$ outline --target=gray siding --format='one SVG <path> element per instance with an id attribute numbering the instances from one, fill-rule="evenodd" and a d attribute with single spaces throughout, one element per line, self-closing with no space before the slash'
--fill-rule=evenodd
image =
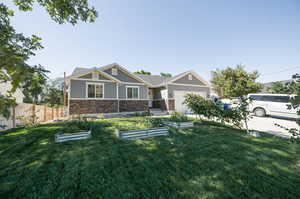
<path id="1" fill-rule="evenodd" d="M 125 82 L 140 83 L 140 82 L 126 74 L 120 70 L 118 68 L 118 75 L 114 76 L 115 75 L 112 75 L 112 71 L 111 68 L 104 71 L 105 72 L 113 76 L 114 77 L 119 80 Z"/>
<path id="2" fill-rule="evenodd" d="M 207 93 L 207 97 L 211 96 L 210 95 L 210 89 L 207 87 L 203 87 L 187 86 L 170 85 L 168 85 L 168 98 L 174 98 L 174 91 L 184 91 L 199 92 L 203 92 L 203 91 Z"/>
<path id="3" fill-rule="evenodd" d="M 203 82 L 199 81 L 196 77 L 192 75 L 193 76 L 192 80 L 189 80 L 188 78 L 188 74 L 179 79 L 175 81 L 174 82 L 174 83 L 183 84 L 188 84 L 197 85 L 201 85 L 201 86 L 205 85 Z"/>
<path id="4" fill-rule="evenodd" d="M 142 85 L 126 84 L 119 84 L 119 98 L 122 99 L 126 99 L 126 86 L 138 86 L 139 88 L 139 98 L 142 99 L 148 99 L 148 90 L 147 86 Z"/>
<path id="5" fill-rule="evenodd" d="M 86 82 L 97 83 L 103 83 L 104 85 L 104 98 L 116 98 L 116 83 L 110 82 L 92 81 L 72 80 L 71 81 L 70 97 L 73 98 L 86 98 Z"/>

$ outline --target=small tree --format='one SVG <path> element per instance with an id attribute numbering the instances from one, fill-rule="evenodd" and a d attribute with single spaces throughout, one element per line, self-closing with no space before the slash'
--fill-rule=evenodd
<path id="1" fill-rule="evenodd" d="M 150 75 L 151 75 L 151 72 L 143 71 L 145 70 L 139 70 L 141 71 L 137 71 L 133 73 L 137 74 Z"/>
<path id="2" fill-rule="evenodd" d="M 221 97 L 230 98 L 238 97 L 240 100 L 240 104 L 238 108 L 246 127 L 248 133 L 249 132 L 248 128 L 248 124 L 247 122 L 249 118 L 250 113 L 248 110 L 249 101 L 252 100 L 247 97 L 247 94 L 259 92 L 262 88 L 262 84 L 255 82 L 259 76 L 257 71 L 250 73 L 247 72 L 242 65 L 237 65 L 237 68 L 231 68 L 229 67 L 223 70 L 217 70 L 211 73 L 213 77 L 212 81 L 217 91 Z"/>
<path id="3" fill-rule="evenodd" d="M 48 82 L 47 83 L 41 97 L 41 102 L 44 103 L 48 104 L 52 107 L 59 105 L 63 105 L 63 83 L 62 79 L 58 78 L 57 79 L 51 80 Z"/>
<path id="4" fill-rule="evenodd" d="M 187 94 L 183 103 L 187 105 L 190 110 L 191 110 L 198 115 L 204 116 L 206 118 L 211 119 L 215 119 L 223 123 L 229 123 L 241 128 L 242 126 L 241 119 L 242 121 L 242 115 L 240 109 L 229 109 L 225 110 L 221 107 L 217 105 L 210 100 L 205 100 L 202 96 L 195 94 Z"/>
<path id="5" fill-rule="evenodd" d="M 288 90 L 289 89 L 290 89 L 294 95 L 291 99 L 291 104 L 289 105 L 288 106 L 289 109 L 293 109 L 292 108 L 297 110 L 297 115 L 300 116 L 300 76 L 299 74 L 295 74 L 292 78 L 293 80 L 289 83 L 287 83 Z M 300 130 L 295 128 L 292 128 L 292 129 L 276 124 L 276 125 L 289 131 L 292 135 L 292 140 L 294 140 L 298 142 L 300 142 Z M 296 121 L 299 127 L 300 125 L 300 117 L 298 117 Z"/>

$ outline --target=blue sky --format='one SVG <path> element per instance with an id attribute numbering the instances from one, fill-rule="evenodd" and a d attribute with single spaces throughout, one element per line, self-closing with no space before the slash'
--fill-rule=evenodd
<path id="1" fill-rule="evenodd" d="M 93 0 L 89 3 L 95 6 L 99 14 L 95 23 L 80 23 L 75 26 L 69 24 L 59 25 L 52 21 L 45 11 L 38 6 L 31 12 L 17 12 L 11 21 L 18 31 L 28 35 L 35 34 L 43 38 L 42 42 L 45 48 L 29 61 L 33 64 L 41 64 L 51 71 L 51 78 L 62 76 L 64 71 L 70 74 L 75 67 L 92 67 L 105 65 L 116 62 L 132 71 L 143 69 L 154 74 L 165 72 L 176 74 L 188 70 L 194 70 L 206 79 L 210 80 L 210 71 L 228 66 L 233 66 L 243 63 L 248 71 L 258 70 L 261 74 L 260 81 L 264 82 L 289 79 L 293 73 L 300 72 L 300 0 L 244 0 L 208 0 L 204 1 L 196 0 L 164 0 L 160 1 L 146 0 Z M 4 0 L 4 4 L 11 5 L 9 0 Z"/>

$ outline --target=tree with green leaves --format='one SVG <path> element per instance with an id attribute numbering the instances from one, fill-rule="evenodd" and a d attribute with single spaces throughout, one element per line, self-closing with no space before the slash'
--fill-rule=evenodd
<path id="1" fill-rule="evenodd" d="M 163 77 L 171 77 L 173 76 L 169 73 L 165 73 L 161 72 L 160 75 Z"/>
<path id="2" fill-rule="evenodd" d="M 28 37 L 25 36 L 21 33 L 17 33 L 11 24 L 10 19 L 14 14 L 14 11 L 8 8 L 4 3 L 0 3 L 0 78 L 0 82 L 10 82 L 12 86 L 11 90 L 5 95 L 0 96 L 0 105 L 6 105 L 4 106 L 0 106 L 0 113 L 7 117 L 8 115 L 2 113 L 8 113 L 7 105 L 14 105 L 15 101 L 12 95 L 16 90 L 17 88 L 21 88 L 25 85 L 37 84 L 37 76 L 44 77 L 47 71 L 41 66 L 33 66 L 28 64 L 28 60 L 35 55 L 36 51 L 42 49 L 41 38 L 35 35 Z M 80 21 L 89 22 L 94 22 L 97 16 L 96 10 L 92 7 L 90 8 L 87 0 L 14 0 L 13 2 L 20 11 L 32 11 L 34 3 L 45 8 L 45 9 L 53 20 L 59 24 L 70 23 L 73 25 Z"/>
<path id="3" fill-rule="evenodd" d="M 288 84 L 290 83 L 277 82 L 273 82 L 270 87 L 267 88 L 267 91 L 271 93 L 278 94 L 291 94 L 293 91 L 292 87 Z"/>
<path id="4" fill-rule="evenodd" d="M 145 70 L 142 70 L 134 72 L 134 74 L 138 74 L 147 75 L 151 75 L 151 72 L 143 71 Z"/>
<path id="5" fill-rule="evenodd" d="M 238 66 L 235 68 L 228 67 L 223 70 L 217 70 L 212 72 L 212 83 L 217 91 L 220 97 L 232 99 L 232 98 L 237 97 L 240 99 L 240 103 L 238 107 L 241 117 L 245 124 L 245 125 L 248 132 L 248 126 L 247 122 L 249 118 L 250 113 L 248 109 L 249 100 L 246 94 L 259 92 L 262 88 L 262 84 L 256 82 L 257 78 L 259 77 L 259 73 L 256 71 L 250 73 L 246 71 L 242 65 L 236 65 Z"/>
<path id="6" fill-rule="evenodd" d="M 41 101 L 43 104 L 47 104 L 52 107 L 56 106 L 63 105 L 64 101 L 63 92 L 63 80 L 62 82 L 60 78 L 56 78 L 58 79 L 51 80 L 48 82 L 41 97 Z"/>
<path id="7" fill-rule="evenodd" d="M 212 81 L 211 81 L 215 88 L 218 93 L 219 96 L 223 98 L 228 98 L 244 96 L 250 93 L 255 93 L 260 92 L 262 88 L 262 84 L 256 82 L 257 78 L 259 77 L 259 73 L 256 71 L 249 73 L 244 69 L 244 66 L 238 64 L 236 68 L 227 67 L 226 69 L 222 70 L 217 70 L 212 72 Z"/>
<path id="8" fill-rule="evenodd" d="M 287 88 L 291 91 L 291 94 L 293 94 L 290 101 L 292 103 L 287 107 L 290 109 L 296 109 L 297 111 L 297 115 L 300 116 L 300 74 L 296 74 L 292 76 L 292 81 L 286 84 Z M 276 124 L 276 125 L 285 129 L 289 131 L 292 135 L 291 139 L 294 140 L 292 141 L 300 142 L 300 130 L 295 128 L 289 129 L 291 128 L 286 127 Z M 299 116 L 296 120 L 296 122 L 300 128 L 300 118 Z"/>

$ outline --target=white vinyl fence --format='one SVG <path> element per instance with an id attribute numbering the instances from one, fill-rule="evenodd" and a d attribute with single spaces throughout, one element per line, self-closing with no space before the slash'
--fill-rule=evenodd
<path id="1" fill-rule="evenodd" d="M 10 113 L 11 111 L 10 117 L 8 120 L 0 115 L 0 130 L 4 130 L 17 127 L 24 124 L 26 121 L 30 121 L 36 123 L 42 123 L 55 120 L 60 119 L 67 117 L 67 107 L 52 108 L 45 105 L 37 105 L 24 103 L 20 103 L 16 107 L 12 107 Z M 1 126 L 5 126 L 5 128 L 1 128 Z"/>

